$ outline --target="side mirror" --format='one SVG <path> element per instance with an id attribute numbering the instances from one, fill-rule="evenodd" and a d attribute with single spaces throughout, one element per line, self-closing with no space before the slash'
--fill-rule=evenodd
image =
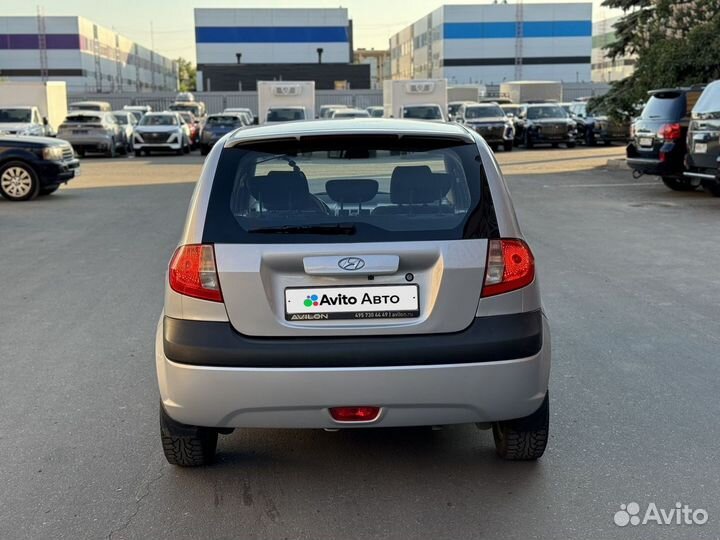
<path id="1" fill-rule="evenodd" d="M 43 117 L 42 120 L 43 125 L 47 126 L 49 123 L 48 119 L 46 118 L 48 117 Z"/>

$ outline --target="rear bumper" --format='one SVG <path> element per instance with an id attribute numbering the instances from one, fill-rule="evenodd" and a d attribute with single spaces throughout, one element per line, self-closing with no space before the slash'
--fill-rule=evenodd
<path id="1" fill-rule="evenodd" d="M 627 164 L 632 169 L 647 175 L 679 177 L 683 176 L 684 162 L 684 148 L 673 143 L 665 143 L 659 150 L 647 150 L 639 151 L 635 143 L 630 142 L 627 147 L 626 152 Z M 659 156 L 660 152 L 665 156 L 662 161 Z"/>
<path id="2" fill-rule="evenodd" d="M 456 363 L 370 367 L 228 367 L 181 364 L 168 359 L 164 351 L 164 323 L 160 320 L 156 336 L 156 365 L 161 397 L 165 410 L 173 419 L 186 424 L 211 427 L 335 428 L 342 427 L 385 427 L 483 422 L 489 422 L 528 416 L 540 406 L 547 391 L 551 356 L 549 333 L 545 317 L 540 315 L 543 338 L 541 348 L 533 355 L 505 360 Z M 328 407 L 366 405 L 380 406 L 383 412 L 375 422 L 358 425 L 337 423 L 329 416 Z M 305 356 L 314 356 L 317 351 L 298 346 Z"/>

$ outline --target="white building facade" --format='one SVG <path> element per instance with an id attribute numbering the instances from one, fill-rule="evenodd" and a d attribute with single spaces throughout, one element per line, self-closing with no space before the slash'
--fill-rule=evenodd
<path id="1" fill-rule="evenodd" d="M 66 81 L 69 93 L 100 92 L 173 91 L 177 89 L 178 70 L 176 62 L 142 46 L 111 30 L 82 17 L 50 16 L 35 17 L 0 17 L 0 79 L 23 81 Z"/>
<path id="2" fill-rule="evenodd" d="M 442 6 L 390 38 L 392 72 L 393 78 L 446 78 L 449 84 L 498 84 L 504 81 L 519 80 L 556 80 L 566 82 L 585 82 L 591 80 L 592 22 L 592 2 L 579 3 L 452 5 Z"/>

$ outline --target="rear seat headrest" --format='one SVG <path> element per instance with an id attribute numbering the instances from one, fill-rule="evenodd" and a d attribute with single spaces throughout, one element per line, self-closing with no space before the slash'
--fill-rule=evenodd
<path id="1" fill-rule="evenodd" d="M 441 201 L 448 192 L 451 186 L 451 178 L 448 174 L 432 172 L 429 166 L 399 166 L 394 169 L 391 177 L 390 194 L 391 204 L 426 204 Z"/>
<path id="2" fill-rule="evenodd" d="M 328 195 L 333 201 L 343 204 L 361 204 L 372 200 L 377 194 L 379 188 L 379 184 L 376 180 L 368 179 L 363 179 L 341 180 L 330 180 L 326 182 L 325 189 Z"/>
<path id="3" fill-rule="evenodd" d="M 289 171 L 271 171 L 267 176 L 257 176 L 250 179 L 248 186 L 253 197 L 261 202 L 264 209 L 271 210 L 289 210 L 303 207 L 309 196 L 309 185 L 306 177 L 303 172 Z"/>

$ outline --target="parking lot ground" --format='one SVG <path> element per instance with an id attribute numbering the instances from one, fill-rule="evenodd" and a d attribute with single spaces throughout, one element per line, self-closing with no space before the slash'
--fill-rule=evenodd
<path id="1" fill-rule="evenodd" d="M 0 273 L 6 280 L 0 291 L 0 482 L 0 538 L 26 539 L 132 538 L 473 539 L 717 539 L 720 535 L 720 476 L 718 470 L 720 350 L 720 200 L 699 192 L 674 194 L 653 178 L 634 179 L 627 173 L 567 164 L 568 170 L 522 170 L 546 154 L 549 163 L 572 150 L 499 153 L 522 226 L 535 252 L 547 311 L 552 325 L 554 362 L 551 378 L 551 438 L 547 454 L 538 463 L 505 463 L 495 459 L 491 435 L 472 426 L 453 426 L 440 431 L 421 429 L 350 431 L 241 430 L 220 439 L 217 465 L 187 471 L 166 465 L 159 444 L 153 350 L 154 327 L 162 307 L 163 273 L 181 229 L 200 157 L 152 158 L 139 169 L 128 160 L 84 160 L 84 177 L 56 194 L 19 205 L 0 201 Z M 709 522 L 704 526 L 652 525 L 616 527 L 612 516 L 629 501 L 671 510 L 677 501 L 709 512 Z M 603 159 L 613 149 L 592 149 L 584 163 Z M 163 181 L 131 185 L 138 177 Z M 124 179 L 123 188 L 101 183 Z"/>

